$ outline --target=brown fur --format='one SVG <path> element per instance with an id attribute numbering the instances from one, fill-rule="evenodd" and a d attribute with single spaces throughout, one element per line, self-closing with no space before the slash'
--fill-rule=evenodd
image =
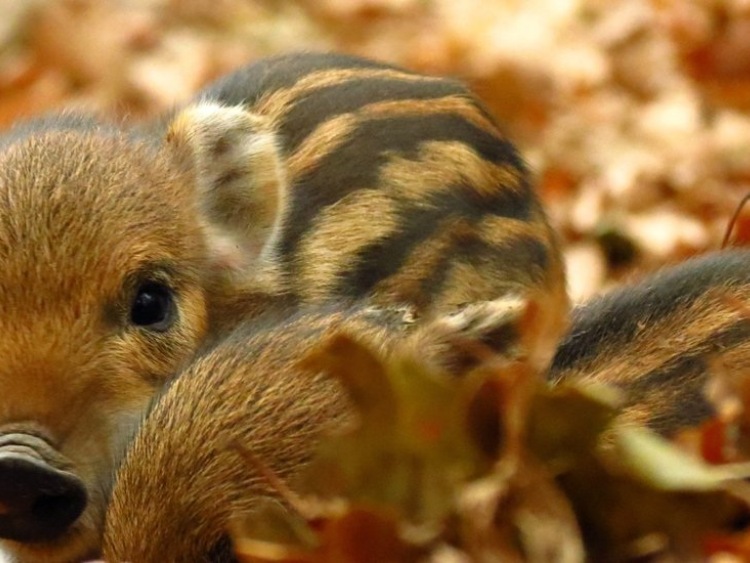
<path id="1" fill-rule="evenodd" d="M 202 92 L 195 101 L 142 133 L 87 119 L 60 115 L 20 126 L 0 139 L 0 394 L 0 436 L 11 432 L 42 437 L 57 461 L 49 462 L 82 477 L 90 499 L 86 511 L 64 536 L 44 544 L 1 542 L 20 561 L 66 561 L 96 553 L 105 504 L 119 457 L 153 396 L 209 342 L 218 341 L 236 325 L 282 303 L 290 308 L 362 300 L 385 306 L 409 306 L 428 319 L 472 301 L 494 301 L 510 294 L 537 298 L 547 314 L 538 331 L 554 339 L 561 332 L 567 312 L 563 267 L 556 241 L 531 187 L 521 160 L 476 99 L 461 84 L 335 55 L 298 55 L 259 63 Z M 133 325 L 128 314 L 140 283 L 157 282 L 173 290 L 176 306 L 175 322 L 163 332 Z M 364 96 L 361 106 L 337 113 L 330 108 L 332 98 L 350 105 Z M 305 126 L 307 132 L 294 147 L 289 140 Z M 334 164 L 329 160 L 343 154 L 357 155 Z M 403 252 L 400 265 L 392 256 Z"/>
<path id="2" fill-rule="evenodd" d="M 468 369 L 461 352 L 453 343 L 457 337 L 477 339 L 518 321 L 525 308 L 521 299 L 470 307 L 462 313 L 409 329 L 395 313 L 370 309 L 309 312 L 292 319 L 281 317 L 262 330 L 255 325 L 245 326 L 191 366 L 174 382 L 155 406 L 136 437 L 117 476 L 105 526 L 104 554 L 107 561 L 135 561 L 142 563 L 169 561 L 230 561 L 226 533 L 231 516 L 253 510 L 261 497 L 275 497 L 278 493 L 230 446 L 239 442 L 279 477 L 292 483 L 313 454 L 321 433 L 339 429 L 350 420 L 350 403 L 333 377 L 301 367 L 304 358 L 342 332 L 367 345 L 379 356 L 411 356 L 438 369 Z"/>
<path id="3" fill-rule="evenodd" d="M 214 319 L 228 316 L 223 304 L 234 303 L 235 249 L 223 239 L 229 221 L 205 211 L 212 196 L 195 188 L 199 174 L 176 142 L 155 145 L 152 140 L 127 136 L 112 127 L 69 115 L 23 125 L 6 136 L 0 155 L 0 285 L 0 398 L 0 435 L 17 434 L 20 445 L 41 436 L 55 468 L 68 470 L 84 480 L 88 497 L 87 509 L 66 534 L 50 542 L 30 544 L 4 540 L 3 547 L 20 561 L 65 561 L 96 553 L 113 472 L 126 443 L 154 395 L 171 376 L 186 364 L 208 336 L 220 329 Z M 172 288 L 176 305 L 175 322 L 165 331 L 152 331 L 132 324 L 128 315 L 139 285 L 150 280 Z M 269 291 L 262 290 L 263 299 L 246 294 L 243 314 L 267 307 Z"/>
<path id="4" fill-rule="evenodd" d="M 264 161 L 275 161 L 279 191 L 290 205 L 278 206 L 277 228 L 262 248 L 242 254 L 253 258 L 243 271 L 244 279 L 286 293 L 306 305 L 364 297 L 380 305 L 402 304 L 415 306 L 420 315 L 440 314 L 470 301 L 499 299 L 510 290 L 535 292 L 545 298 L 550 331 L 562 331 L 568 308 L 562 263 L 556 238 L 529 184 L 529 176 L 520 159 L 476 97 L 461 84 L 344 56 L 308 54 L 273 58 L 219 82 L 199 96 L 198 111 L 188 109 L 171 122 L 170 137 L 189 148 L 197 162 L 212 162 L 212 140 L 200 132 L 213 122 L 227 123 L 227 137 L 241 137 L 244 125 L 235 126 L 224 116 L 244 111 L 247 119 L 262 125 L 263 137 L 277 141 L 264 143 Z M 443 258 L 420 264 L 418 258 L 424 245 L 443 248 Z M 401 249 L 410 251 L 402 266 L 389 271 L 389 257 Z M 257 215 L 257 199 L 251 192 L 241 217 Z M 240 82 L 248 89 L 244 96 L 236 96 Z M 460 224 L 461 236 L 450 234 Z M 315 215 L 299 212 L 309 206 Z M 352 155 L 339 162 L 336 155 Z M 220 180 L 214 189 L 225 189 Z"/>
<path id="5" fill-rule="evenodd" d="M 69 560 L 96 545 L 112 468 L 124 445 L 124 439 L 159 386 L 191 357 L 207 331 L 206 287 L 211 285 L 207 247 L 187 178 L 171 165 L 169 155 L 132 143 L 118 135 L 49 131 L 18 140 L 0 154 L 0 310 L 0 431 L 41 434 L 86 483 L 91 499 L 90 508 L 60 544 L 28 546 L 17 544 L 7 546 L 22 560 Z M 168 333 L 148 333 L 128 323 L 129 303 L 140 279 L 159 279 L 178 290 L 179 319 Z"/>
<path id="6" fill-rule="evenodd" d="M 280 121 L 294 106 L 302 101 L 311 91 L 324 89 L 363 79 L 386 78 L 420 82 L 439 81 L 443 79 L 436 77 L 418 75 L 393 68 L 378 68 L 365 67 L 363 68 L 337 68 L 314 71 L 297 80 L 293 86 L 277 90 L 271 94 L 262 97 L 255 105 L 256 111 L 261 114 L 268 115 L 274 123 Z"/>
<path id="7" fill-rule="evenodd" d="M 553 382 L 578 381 L 603 382 L 622 389 L 625 394 L 625 409 L 620 421 L 624 424 L 644 424 L 668 436 L 679 430 L 705 421 L 714 411 L 705 394 L 709 374 L 718 370 L 732 380 L 746 375 L 750 366 L 750 252 L 733 250 L 702 257 L 662 271 L 635 284 L 618 289 L 575 310 L 568 335 L 564 338 L 553 362 L 550 377 Z"/>
<path id="8" fill-rule="evenodd" d="M 289 156 L 288 165 L 292 179 L 301 175 L 313 168 L 329 154 L 346 142 L 348 138 L 364 121 L 396 117 L 400 115 L 422 115 L 457 114 L 491 133 L 496 134 L 495 126 L 474 109 L 470 101 L 457 97 L 450 97 L 440 100 L 434 100 L 427 104 L 420 100 L 393 101 L 374 103 L 363 107 L 356 113 L 347 113 L 339 115 L 323 123 L 310 134 L 299 148 Z M 494 183 L 495 188 L 502 184 Z M 429 173 L 430 169 L 424 171 Z"/>

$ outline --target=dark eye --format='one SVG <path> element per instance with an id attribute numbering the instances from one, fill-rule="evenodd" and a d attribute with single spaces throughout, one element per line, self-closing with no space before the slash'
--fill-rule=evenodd
<path id="1" fill-rule="evenodd" d="M 139 286 L 131 307 L 130 316 L 131 322 L 135 325 L 158 331 L 163 331 L 168 329 L 172 323 L 174 315 L 174 305 L 172 292 L 170 288 L 158 282 L 146 282 Z"/>

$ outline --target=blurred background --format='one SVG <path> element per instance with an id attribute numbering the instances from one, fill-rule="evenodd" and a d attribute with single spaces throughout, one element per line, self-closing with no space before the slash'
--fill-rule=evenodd
<path id="1" fill-rule="evenodd" d="M 208 81 L 261 56 L 297 50 L 336 50 L 370 56 L 427 73 L 456 76 L 468 82 L 494 113 L 530 163 L 553 222 L 564 242 L 571 292 L 577 301 L 664 264 L 719 247 L 733 210 L 750 186 L 750 0 L 0 0 L 0 128 L 21 117 L 61 107 L 88 107 L 126 119 L 142 119 L 184 100 Z M 737 240 L 750 240 L 750 209 L 736 225 Z"/>

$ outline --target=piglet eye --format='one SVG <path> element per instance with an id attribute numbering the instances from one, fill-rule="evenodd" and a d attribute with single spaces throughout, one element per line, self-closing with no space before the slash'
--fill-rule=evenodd
<path id="1" fill-rule="evenodd" d="M 145 282 L 139 286 L 132 303 L 130 314 L 131 323 L 155 331 L 165 331 L 171 326 L 175 310 L 172 290 L 165 285 L 157 282 Z"/>

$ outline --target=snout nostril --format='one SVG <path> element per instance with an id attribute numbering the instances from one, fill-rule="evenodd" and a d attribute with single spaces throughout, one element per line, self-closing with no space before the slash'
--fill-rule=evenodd
<path id="1" fill-rule="evenodd" d="M 85 487 L 79 478 L 70 473 L 56 469 L 37 459 L 18 454 L 0 454 L 0 533 L 0 537 L 22 542 L 50 541 L 64 533 L 75 521 L 85 509 L 87 498 Z"/>
<path id="2" fill-rule="evenodd" d="M 56 495 L 43 495 L 36 499 L 31 506 L 31 515 L 34 520 L 42 522 L 46 521 L 57 522 L 72 522 L 80 515 L 82 508 L 82 500 L 79 495 L 73 494 L 58 494 Z"/>

